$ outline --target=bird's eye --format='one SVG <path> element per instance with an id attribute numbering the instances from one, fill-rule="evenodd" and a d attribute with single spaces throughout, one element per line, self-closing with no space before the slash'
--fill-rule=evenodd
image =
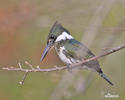
<path id="1" fill-rule="evenodd" d="M 51 39 L 55 39 L 55 37 L 53 36 L 50 37 Z"/>
<path id="2" fill-rule="evenodd" d="M 54 42 L 56 38 L 52 35 L 53 36 L 50 36 L 47 42 L 47 44 L 52 41 Z"/>

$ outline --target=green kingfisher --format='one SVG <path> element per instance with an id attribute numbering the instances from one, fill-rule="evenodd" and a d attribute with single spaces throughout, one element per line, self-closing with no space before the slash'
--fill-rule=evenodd
<path id="1" fill-rule="evenodd" d="M 62 62 L 64 62 L 67 66 L 68 70 L 70 67 L 70 65 L 81 62 L 82 61 L 90 58 L 95 56 L 85 45 L 74 39 L 74 38 L 67 29 L 62 26 L 62 25 L 57 22 L 55 22 L 55 23 L 52 27 L 48 36 L 46 48 L 44 50 L 41 58 L 41 62 L 44 59 L 51 47 L 55 47 L 55 49 L 58 55 Z M 110 84 L 113 85 L 113 84 L 107 77 L 103 72 L 100 67 L 98 60 L 95 60 L 88 62 L 81 65 L 81 67 L 86 68 L 92 70 L 96 72 Z"/>

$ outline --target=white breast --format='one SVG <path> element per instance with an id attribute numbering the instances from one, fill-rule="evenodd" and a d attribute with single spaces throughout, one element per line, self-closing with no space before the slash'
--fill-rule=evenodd
<path id="1" fill-rule="evenodd" d="M 60 49 L 58 53 L 59 56 L 62 61 L 66 64 L 72 64 L 72 61 L 71 63 L 70 59 L 67 58 L 63 52 L 64 49 L 65 51 L 65 48 L 64 47 L 60 47 Z"/>
<path id="2" fill-rule="evenodd" d="M 69 57 L 70 58 L 66 57 L 66 55 L 64 53 L 65 48 L 64 47 L 60 47 L 59 52 L 57 52 L 58 55 L 62 62 L 64 62 L 64 63 L 69 65 L 79 62 L 79 60 L 74 60 L 73 58 Z M 56 51 L 59 51 L 57 49 L 56 47 Z"/>
<path id="3" fill-rule="evenodd" d="M 81 60 L 76 59 L 74 60 L 71 56 L 70 58 L 66 57 L 65 53 L 64 55 L 64 50 L 65 50 L 64 46 L 59 48 L 58 48 L 55 46 L 56 51 L 58 55 L 62 62 L 63 62 L 67 65 L 71 65 L 77 63 L 81 62 L 79 61 Z M 82 68 L 86 68 L 84 69 L 88 68 L 87 69 L 89 68 L 85 65 L 82 65 L 81 69 Z"/>

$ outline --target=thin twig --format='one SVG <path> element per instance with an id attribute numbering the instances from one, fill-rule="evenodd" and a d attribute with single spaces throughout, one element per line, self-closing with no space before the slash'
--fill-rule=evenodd
<path id="1" fill-rule="evenodd" d="M 20 69 L 22 69 L 22 66 L 20 62 L 18 64 Z"/>
<path id="2" fill-rule="evenodd" d="M 22 79 L 19 83 L 21 85 L 23 85 L 27 75 L 28 75 L 29 72 L 28 71 L 26 72 L 25 73 Z"/>
<path id="3" fill-rule="evenodd" d="M 25 61 L 26 66 L 27 65 L 32 69 L 34 69 L 32 65 L 27 61 Z"/>

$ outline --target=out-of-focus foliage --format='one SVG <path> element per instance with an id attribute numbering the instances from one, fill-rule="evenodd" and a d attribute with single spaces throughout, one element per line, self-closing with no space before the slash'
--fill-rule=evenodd
<path id="1" fill-rule="evenodd" d="M 59 21 L 63 26 L 67 28 L 76 39 L 80 41 L 84 35 L 84 32 L 89 24 L 90 24 L 91 20 L 95 15 L 95 11 L 101 4 L 103 0 L 0 0 L 0 67 L 18 66 L 17 63 L 20 62 L 24 63 L 24 61 L 28 61 L 34 65 L 41 65 L 41 68 L 46 68 L 51 67 L 55 65 L 63 65 L 56 55 L 55 50 L 51 50 L 45 59 L 41 64 L 40 57 L 46 43 L 47 36 L 51 27 L 55 21 Z M 29 74 L 23 86 L 21 86 L 17 83 L 21 80 L 24 73 L 20 72 L 10 72 L 0 71 L 0 100 L 48 100 L 61 79 L 63 72 L 43 73 L 33 73 Z M 103 80 L 98 76 L 94 79 L 85 93 L 83 94 L 76 95 L 72 97 L 68 98 L 63 97 L 63 100 L 89 100 L 93 99 L 96 100 L 107 99 L 103 97 L 106 93 L 110 92 L 112 94 L 117 94 L 121 97 L 113 99 L 121 100 L 125 100 L 125 89 L 124 85 L 125 81 L 124 75 L 125 75 L 124 69 L 125 71 L 125 49 L 111 55 L 103 63 L 103 59 L 99 59 L 102 68 L 107 75 L 108 75 L 115 85 L 112 87 Z M 116 0 L 109 11 L 106 15 L 100 28 L 97 32 L 100 33 L 96 37 L 94 42 L 91 48 L 96 55 L 101 49 L 107 48 L 111 47 L 105 47 L 105 43 L 108 38 L 112 34 L 116 36 L 116 40 L 112 42 L 113 46 L 117 46 L 122 43 L 125 43 L 125 0 Z M 89 72 L 83 71 L 83 76 Z"/>

